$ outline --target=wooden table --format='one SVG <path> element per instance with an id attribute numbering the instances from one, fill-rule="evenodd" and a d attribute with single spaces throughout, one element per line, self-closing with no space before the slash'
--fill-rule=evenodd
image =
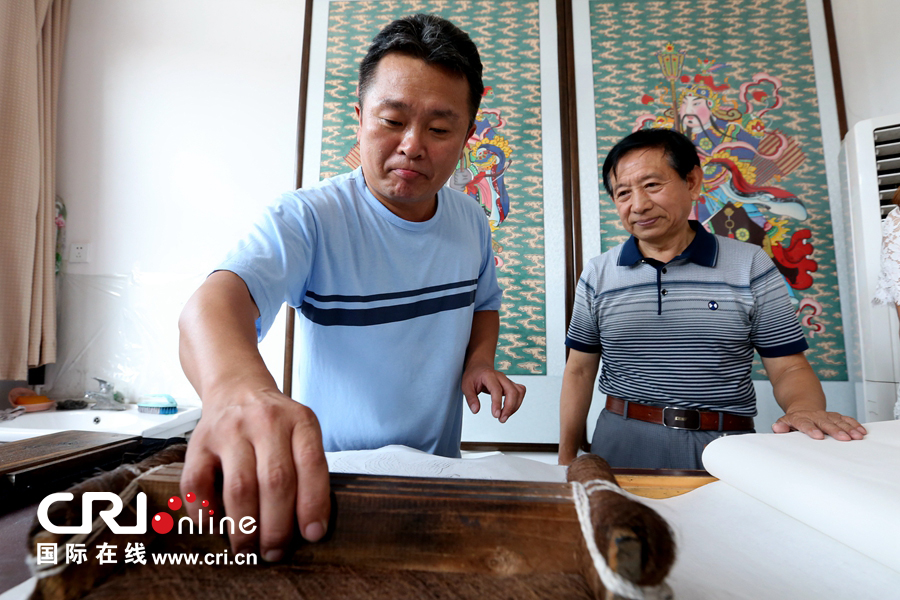
<path id="1" fill-rule="evenodd" d="M 292 565 L 328 565 L 319 575 L 347 579 L 360 569 L 386 573 L 401 570 L 461 577 L 479 574 L 503 578 L 491 582 L 533 581 L 527 587 L 538 591 L 545 582 L 527 579 L 549 574 L 572 576 L 583 571 L 587 560 L 571 501 L 571 493 L 567 484 L 389 477 L 332 474 L 332 487 L 336 510 L 327 543 L 298 545 L 291 560 Z M 82 467 L 98 460 L 108 461 L 140 442 L 139 438 L 83 432 L 66 432 L 46 440 L 0 445 L 0 473 L 6 477 L 6 485 L 36 481 L 68 464 Z M 624 489 L 647 498 L 669 498 L 716 480 L 704 472 L 633 470 L 619 470 L 616 476 Z M 148 514 L 166 510 L 168 497 L 178 494 L 181 465 L 173 463 L 144 478 L 140 488 L 148 494 Z M 25 549 L 28 529 L 36 511 L 36 503 L 0 518 L 0 538 Z M 180 544 L 174 535 L 154 542 L 160 551 L 224 552 L 228 541 L 219 536 L 195 536 Z M 29 573 L 20 554 L 12 552 L 13 561 L 0 561 L 0 593 L 27 578 Z M 234 571 L 233 575 L 247 577 L 248 571 Z M 294 576 L 283 568 L 281 574 Z"/>
<path id="2" fill-rule="evenodd" d="M 384 585 L 416 585 L 453 586 L 454 597 L 539 598 L 568 595 L 572 597 L 607 598 L 585 547 L 569 484 L 502 481 L 399 477 L 332 473 L 332 519 L 326 539 L 316 544 L 299 542 L 283 564 L 248 567 L 190 567 L 192 576 L 185 578 L 185 567 L 142 565 L 93 567 L 86 572 L 86 565 L 40 582 L 46 597 L 57 599 L 82 597 L 147 597 L 149 581 L 165 581 L 188 592 L 201 583 L 226 597 L 235 586 L 248 590 L 267 580 L 276 589 L 296 589 L 297 598 L 328 598 L 335 581 L 357 581 L 364 588 L 373 577 Z M 629 491 L 649 497 L 671 497 L 714 479 L 701 473 L 634 471 L 620 474 Z M 176 524 L 188 508 L 187 502 L 177 511 L 170 510 L 168 499 L 179 494 L 182 463 L 157 466 L 137 480 L 139 490 L 147 495 L 147 514 L 171 513 Z M 129 540 L 142 542 L 152 554 L 181 552 L 202 555 L 228 555 L 228 538 L 217 534 L 157 534 L 148 529 L 148 534 Z M 613 569 L 641 568 L 641 542 L 631 530 L 608 534 L 609 546 L 602 550 Z M 126 540 L 107 531 L 91 542 L 125 545 Z M 31 542 L 62 542 L 66 540 L 43 533 Z M 458 593 L 475 585 L 472 595 Z"/>
<path id="3" fill-rule="evenodd" d="M 166 443 L 160 440 L 143 440 L 139 437 L 99 432 L 66 431 L 14 442 L 0 443 L 0 540 L 2 544 L 0 551 L 0 594 L 32 576 L 24 560 L 27 549 L 28 532 L 35 518 L 38 504 L 47 494 L 64 490 L 72 484 L 95 474 L 100 470 L 113 469 L 123 463 L 134 462 L 153 452 Z"/>

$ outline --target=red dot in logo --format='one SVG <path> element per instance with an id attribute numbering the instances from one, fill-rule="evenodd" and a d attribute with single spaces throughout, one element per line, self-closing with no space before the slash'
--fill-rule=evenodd
<path id="1" fill-rule="evenodd" d="M 201 503 L 202 506 L 204 507 L 208 507 L 209 505 L 209 504 L 208 500 L 203 500 Z"/>
<path id="2" fill-rule="evenodd" d="M 182 506 L 182 502 L 180 498 L 176 496 L 172 496 L 168 501 L 168 508 L 175 511 L 179 510 Z"/>
<path id="3" fill-rule="evenodd" d="M 207 512 L 209 512 L 209 515 L 213 515 L 215 510 L 211 509 Z"/>
<path id="4" fill-rule="evenodd" d="M 152 526 L 153 530 L 160 534 L 166 534 L 172 530 L 174 523 L 172 516 L 167 513 L 161 512 L 155 515 L 152 520 Z"/>
<path id="5" fill-rule="evenodd" d="M 194 493 L 190 492 L 185 495 L 187 502 L 192 503 L 196 500 L 196 497 Z"/>

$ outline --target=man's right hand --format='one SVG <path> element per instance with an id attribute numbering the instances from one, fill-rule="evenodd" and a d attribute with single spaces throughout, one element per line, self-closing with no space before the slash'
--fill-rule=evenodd
<path id="1" fill-rule="evenodd" d="M 560 439 L 558 459 L 558 465 L 569 465 L 577 456 L 579 448 L 589 452 L 590 447 L 587 441 L 587 419 L 592 399 L 593 389 L 600 363 L 600 354 L 583 352 L 570 348 L 564 372 L 560 400 Z"/>
<path id="2" fill-rule="evenodd" d="M 221 472 L 221 491 L 225 514 L 239 523 L 241 518 L 251 516 L 258 522 L 258 529 L 248 536 L 235 527 L 235 535 L 230 537 L 233 552 L 254 552 L 257 547 L 264 560 L 271 562 L 281 560 L 292 539 L 296 521 L 303 537 L 309 541 L 317 541 L 325 535 L 330 513 L 329 474 L 317 419 L 311 410 L 275 390 L 241 394 L 231 390 L 222 390 L 220 399 L 204 398 L 203 415 L 190 439 L 181 482 L 182 495 L 192 492 L 200 499 L 218 498 L 216 487 L 217 474 Z"/>
<path id="3" fill-rule="evenodd" d="M 237 523 L 246 516 L 255 518 L 259 527 L 249 536 L 236 529 L 231 542 L 234 551 L 249 552 L 258 548 L 264 560 L 279 560 L 290 542 L 297 523 L 303 537 L 310 541 L 318 540 L 325 534 L 330 513 L 329 475 L 318 421 L 311 410 L 279 392 L 258 351 L 255 321 L 259 313 L 246 285 L 235 273 L 218 271 L 210 275 L 186 304 L 179 321 L 181 362 L 185 372 L 203 402 L 203 414 L 190 440 L 181 482 L 181 491 L 215 503 L 218 499 L 217 482 L 221 484 L 224 513 Z"/>

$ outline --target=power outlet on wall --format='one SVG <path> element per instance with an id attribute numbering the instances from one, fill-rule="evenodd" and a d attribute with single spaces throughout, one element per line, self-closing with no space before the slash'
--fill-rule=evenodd
<path id="1" fill-rule="evenodd" d="M 87 243 L 73 243 L 70 245 L 69 262 L 72 263 L 85 263 L 89 262 L 89 251 L 90 245 Z"/>

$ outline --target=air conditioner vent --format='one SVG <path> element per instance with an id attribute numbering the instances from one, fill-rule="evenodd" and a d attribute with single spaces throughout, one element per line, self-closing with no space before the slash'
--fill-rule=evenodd
<path id="1" fill-rule="evenodd" d="M 876 156 L 880 158 L 883 157 L 888 158 L 886 157 L 900 156 L 900 141 L 895 142 L 880 144 L 876 143 Z"/>
<path id="2" fill-rule="evenodd" d="M 873 133 L 876 161 L 879 200 L 882 218 L 888 214 L 895 206 L 892 201 L 893 196 L 900 186 L 900 124 L 875 129 Z"/>
<path id="3" fill-rule="evenodd" d="M 876 129 L 873 135 L 876 145 L 887 142 L 900 140 L 900 123 L 898 125 Z"/>

